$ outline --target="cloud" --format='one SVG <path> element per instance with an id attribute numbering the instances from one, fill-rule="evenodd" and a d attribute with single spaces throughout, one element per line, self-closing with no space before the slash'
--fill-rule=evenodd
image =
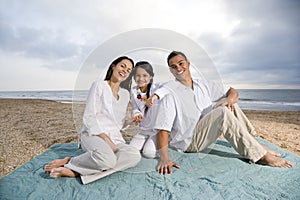
<path id="1" fill-rule="evenodd" d="M 225 80 L 234 84 L 241 82 L 245 84 L 254 85 L 269 85 L 270 88 L 276 85 L 282 85 L 282 87 L 300 87 L 300 82 L 299 78 L 300 72 L 300 42 L 299 38 L 300 30 L 300 16 L 298 11 L 300 7 L 298 2 L 292 1 L 287 2 L 277 1 L 267 1 L 263 3 L 257 1 L 253 1 L 249 3 L 242 3 L 235 1 L 231 1 L 226 3 L 228 17 L 233 20 L 235 19 L 239 21 L 226 38 L 219 33 L 213 32 L 202 33 L 197 39 L 198 43 L 204 45 Z"/>
<path id="2" fill-rule="evenodd" d="M 90 53 L 105 41 L 119 34 L 136 29 L 147 28 L 168 29 L 185 35 L 195 41 L 204 48 L 215 64 L 224 80 L 232 85 L 241 82 L 250 85 L 264 85 L 289 87 L 288 84 L 299 85 L 300 45 L 299 35 L 300 31 L 300 19 L 299 14 L 300 2 L 294 1 L 267 0 L 262 2 L 256 0 L 248 2 L 238 1 L 204 1 L 192 0 L 184 3 L 180 0 L 126 1 L 98 1 L 94 0 L 88 1 L 20 1 L 2 0 L 0 10 L 0 51 L 16 60 L 8 63 L 16 67 L 25 68 L 18 59 L 26 63 L 36 60 L 35 69 L 44 68 L 50 71 L 64 71 L 72 73 L 76 73 Z M 256 79 L 261 74 L 271 74 L 266 78 Z M 25 66 L 28 71 L 33 70 L 29 64 Z M 40 73 L 47 73 L 43 70 L 36 70 Z M 153 63 L 163 63 L 156 61 L 154 57 Z M 144 38 L 150 40 L 154 38 Z"/>

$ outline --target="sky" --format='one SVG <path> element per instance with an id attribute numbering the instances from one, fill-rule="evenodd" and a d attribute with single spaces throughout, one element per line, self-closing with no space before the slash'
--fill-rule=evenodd
<path id="1" fill-rule="evenodd" d="M 0 91 L 45 90 L 73 90 L 82 67 L 93 51 L 110 39 L 130 31 L 147 28 L 169 30 L 184 36 L 198 44 L 207 54 L 213 63 L 224 83 L 236 88 L 278 89 L 300 89 L 300 1 L 292 0 L 283 1 L 279 0 L 260 0 L 245 1 L 229 0 L 225 1 L 215 0 L 206 1 L 200 0 L 112 0 L 108 1 L 100 0 L 88 0 L 84 1 L 74 0 L 36 0 L 20 1 L 12 0 L 0 0 Z"/>

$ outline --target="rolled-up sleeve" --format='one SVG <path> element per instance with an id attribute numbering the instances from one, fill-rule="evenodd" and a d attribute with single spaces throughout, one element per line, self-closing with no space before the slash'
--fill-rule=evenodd
<path id="1" fill-rule="evenodd" d="M 220 100 L 220 99 L 225 97 L 227 92 L 228 92 L 230 88 L 229 86 L 224 84 L 221 82 L 207 81 L 206 83 L 208 86 L 211 100 L 213 101 L 217 101 Z"/>
<path id="2" fill-rule="evenodd" d="M 100 99 L 102 94 L 102 90 L 99 89 L 97 82 L 94 82 L 91 87 L 89 91 L 89 94 L 87 99 L 86 106 L 83 117 L 83 125 L 90 136 L 91 135 L 99 135 L 100 133 L 104 133 L 104 132 L 100 123 L 97 116 L 97 110 L 101 109 L 101 104 Z"/>
<path id="3" fill-rule="evenodd" d="M 156 119 L 154 126 L 154 129 L 157 131 L 162 130 L 171 131 L 176 117 L 176 108 L 175 101 L 174 97 L 170 94 L 168 94 L 161 100 L 158 111 Z"/>

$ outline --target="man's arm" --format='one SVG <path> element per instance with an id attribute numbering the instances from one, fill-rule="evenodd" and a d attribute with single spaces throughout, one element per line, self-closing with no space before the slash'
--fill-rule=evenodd
<path id="1" fill-rule="evenodd" d="M 214 106 L 215 108 L 221 106 L 227 106 L 232 112 L 233 110 L 234 104 L 238 102 L 238 92 L 233 88 L 231 86 L 229 90 L 228 90 L 226 94 L 226 98 L 221 99 L 218 103 Z"/>
<path id="2" fill-rule="evenodd" d="M 169 161 L 168 150 L 168 145 L 169 135 L 168 131 L 164 130 L 160 130 L 157 135 L 158 145 L 160 156 L 160 161 L 157 167 L 157 171 L 161 174 L 171 174 L 172 172 L 172 167 L 180 168 L 180 166 L 176 163 L 170 160 Z"/>

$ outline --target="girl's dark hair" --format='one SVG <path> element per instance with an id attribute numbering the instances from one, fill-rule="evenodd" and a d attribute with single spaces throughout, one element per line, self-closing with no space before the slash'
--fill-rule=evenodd
<path id="1" fill-rule="evenodd" d="M 167 58 L 167 62 L 169 66 L 169 63 L 170 59 L 171 59 L 176 56 L 178 55 L 182 55 L 180 56 L 184 57 L 185 60 L 187 60 L 187 58 L 184 53 L 177 51 L 172 51 Z"/>
<path id="2" fill-rule="evenodd" d="M 125 59 L 130 61 L 133 67 L 134 67 L 134 63 L 132 59 L 126 56 L 123 56 L 119 57 L 113 61 L 110 65 L 108 69 L 104 80 L 110 80 L 113 73 L 113 67 L 115 66 L 123 60 Z M 132 74 L 134 73 L 130 73 L 130 74 L 127 79 L 123 81 L 120 83 L 120 87 L 121 87 L 128 90 L 129 91 L 130 91 L 132 80 Z"/>
<path id="3" fill-rule="evenodd" d="M 133 76 L 137 75 L 136 74 L 137 69 L 140 68 L 144 69 L 150 76 L 154 77 L 153 67 L 152 66 L 149 62 L 145 61 L 139 61 L 141 62 L 137 62 L 133 70 Z M 150 96 L 150 91 L 153 81 L 153 77 L 150 81 L 150 82 L 147 86 L 147 90 L 146 94 L 147 100 Z M 145 114 L 147 113 L 148 107 L 146 107 L 145 110 Z"/>

